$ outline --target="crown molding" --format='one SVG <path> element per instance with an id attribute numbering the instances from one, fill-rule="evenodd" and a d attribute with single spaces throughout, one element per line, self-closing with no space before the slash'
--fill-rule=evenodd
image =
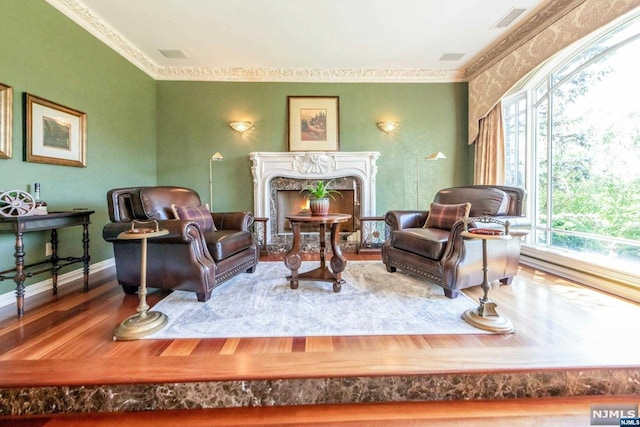
<path id="1" fill-rule="evenodd" d="M 49 4 L 77 24 L 111 48 L 151 77 L 155 78 L 160 73 L 161 67 L 156 64 L 141 51 L 139 50 L 122 35 L 112 28 L 97 15 L 76 0 L 44 0 Z"/>
<path id="2" fill-rule="evenodd" d="M 46 0 L 49 4 L 100 40 L 148 75 L 156 80 L 219 81 L 252 82 L 347 82 L 414 83 L 456 82 L 469 81 L 493 65 L 586 0 L 550 0 L 541 6 L 525 21 L 517 26 L 506 35 L 488 47 L 470 61 L 461 69 L 434 70 L 424 69 L 306 69 L 234 68 L 184 67 L 165 67 L 157 64 L 78 0 Z"/>
<path id="3" fill-rule="evenodd" d="M 167 67 L 158 70 L 157 80 L 184 80 L 207 81 L 280 82 L 343 82 L 362 83 L 367 82 L 398 83 L 463 82 L 463 78 L 458 70 L 393 69 L 291 69 L 247 68 L 189 68 Z"/>
<path id="4" fill-rule="evenodd" d="M 456 82 L 465 80 L 459 70 L 395 69 L 279 69 L 257 68 L 219 68 L 197 67 L 164 67 L 157 64 L 99 17 L 77 0 L 45 0 L 53 7 L 111 48 L 148 75 L 156 80 L 222 81 L 269 82 L 377 82 L 400 83 Z"/>

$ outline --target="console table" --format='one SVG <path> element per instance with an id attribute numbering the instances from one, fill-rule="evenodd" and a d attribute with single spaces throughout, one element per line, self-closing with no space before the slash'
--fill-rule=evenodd
<path id="1" fill-rule="evenodd" d="M 291 271 L 291 275 L 286 277 L 290 282 L 291 289 L 298 289 L 298 280 L 323 281 L 333 283 L 333 289 L 336 293 L 340 292 L 342 284 L 345 282 L 341 277 L 341 272 L 345 269 L 347 260 L 342 254 L 338 241 L 340 225 L 351 218 L 350 214 L 331 213 L 326 215 L 296 215 L 286 216 L 286 219 L 290 221 L 293 231 L 293 242 L 291 250 L 287 253 L 284 259 L 285 264 Z M 301 258 L 299 254 L 300 244 L 300 228 L 301 224 L 319 225 L 320 253 L 320 267 L 310 271 L 298 274 L 298 270 L 301 265 Z M 331 225 L 331 247 L 333 254 L 330 263 L 332 270 L 329 270 L 325 263 L 326 246 L 325 242 L 326 226 Z"/>
<path id="2" fill-rule="evenodd" d="M 83 262 L 84 274 L 84 292 L 88 291 L 89 263 L 89 234 L 88 227 L 90 223 L 90 216 L 95 212 L 88 210 L 73 210 L 75 211 L 53 212 L 46 215 L 40 215 L 9 217 L 0 217 L 0 232 L 13 232 L 16 238 L 15 243 L 15 268 L 0 272 L 0 281 L 12 278 L 16 284 L 17 314 L 21 318 L 24 314 L 24 300 L 25 288 L 24 283 L 27 278 L 45 272 L 52 272 L 53 294 L 57 294 L 57 287 L 58 273 L 61 268 L 79 262 Z M 25 250 L 23 240 L 23 234 L 27 232 L 40 231 L 51 230 L 51 237 L 52 253 L 50 258 L 42 261 L 27 265 L 24 264 Z M 57 229 L 74 226 L 83 226 L 82 236 L 83 256 L 60 258 L 58 254 L 58 238 Z M 27 269 L 44 264 L 49 264 L 46 268 L 34 271 L 27 271 Z M 16 272 L 13 276 L 7 276 L 6 273 Z"/>

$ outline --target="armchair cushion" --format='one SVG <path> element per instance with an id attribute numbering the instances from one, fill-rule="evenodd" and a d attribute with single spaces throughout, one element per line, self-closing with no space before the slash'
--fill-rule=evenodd
<path id="1" fill-rule="evenodd" d="M 451 204 L 447 204 L 431 203 L 429 214 L 426 221 L 425 220 L 424 228 L 436 228 L 446 230 L 450 230 L 456 221 L 468 218 L 471 207 L 471 203 Z"/>
<path id="2" fill-rule="evenodd" d="M 171 207 L 176 219 L 185 220 L 191 220 L 200 226 L 201 230 L 206 232 L 209 231 L 217 231 L 208 205 L 204 205 L 197 207 L 183 206 L 172 204 Z"/>
<path id="3" fill-rule="evenodd" d="M 437 228 L 410 228 L 394 231 L 391 236 L 391 246 L 395 248 L 409 252 L 434 260 L 440 259 L 447 244 L 450 233 L 449 231 Z"/>
<path id="4" fill-rule="evenodd" d="M 251 232 L 243 230 L 217 230 L 219 231 L 205 233 L 205 241 L 206 239 L 208 249 L 214 260 L 218 262 L 253 246 L 253 237 Z"/>

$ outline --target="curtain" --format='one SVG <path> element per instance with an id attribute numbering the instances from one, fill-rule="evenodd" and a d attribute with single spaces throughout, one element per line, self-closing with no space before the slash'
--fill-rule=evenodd
<path id="1" fill-rule="evenodd" d="M 478 136 L 475 142 L 474 179 L 474 184 L 493 185 L 503 185 L 505 178 L 505 146 L 501 102 L 498 102 L 488 114 L 479 121 L 479 129 Z"/>
<path id="2" fill-rule="evenodd" d="M 628 13 L 634 13 L 640 2 L 639 0 L 550 0 L 547 7 L 531 18 L 531 34 L 523 33 L 527 37 L 521 38 L 517 37 L 522 31 L 515 31 L 501 42 L 505 49 L 492 49 L 477 64 L 473 64 L 468 68 L 469 90 L 468 138 L 469 145 L 477 140 L 479 120 L 490 110 L 492 105 L 499 100 L 522 78 L 546 60 L 562 49 L 590 34 L 597 29 Z M 545 17 L 549 20 L 544 22 L 540 29 L 534 25 L 537 19 Z"/>

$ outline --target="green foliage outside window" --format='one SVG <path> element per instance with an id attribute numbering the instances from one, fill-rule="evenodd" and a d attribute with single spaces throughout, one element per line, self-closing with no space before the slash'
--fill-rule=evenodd
<path id="1" fill-rule="evenodd" d="M 528 190 L 536 196 L 533 200 L 537 231 L 533 235 L 532 242 L 543 245 L 640 261 L 640 87 L 637 83 L 636 58 L 640 57 L 640 17 L 617 32 L 613 32 L 578 54 L 551 73 L 527 94 L 534 98 L 530 142 L 532 146 L 529 152 L 534 158 L 528 165 L 535 170 L 532 180 L 536 187 Z M 518 150 L 520 142 L 516 136 L 516 121 L 509 118 L 509 103 L 505 103 L 507 150 Z M 521 156 L 507 152 L 507 158 Z M 512 102 L 522 102 L 522 96 Z M 527 115 L 521 114 L 522 121 Z"/>

